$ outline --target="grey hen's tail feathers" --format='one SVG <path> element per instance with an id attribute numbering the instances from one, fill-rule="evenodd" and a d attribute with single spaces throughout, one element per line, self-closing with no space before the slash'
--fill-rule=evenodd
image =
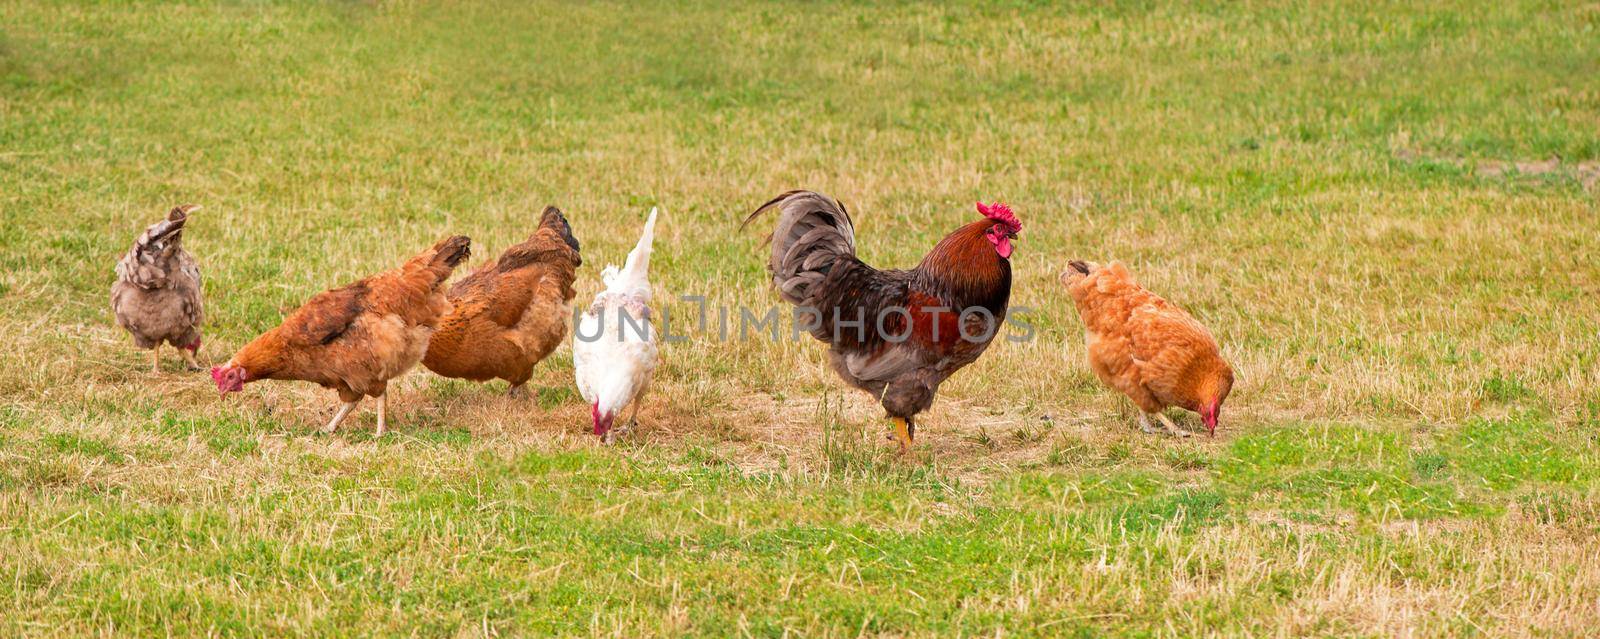
<path id="1" fill-rule="evenodd" d="M 194 205 L 183 205 L 174 208 L 170 211 L 166 219 L 149 226 L 135 242 L 137 249 L 142 252 L 158 252 L 164 250 L 168 245 L 181 241 L 181 234 L 189 213 L 201 207 Z"/>

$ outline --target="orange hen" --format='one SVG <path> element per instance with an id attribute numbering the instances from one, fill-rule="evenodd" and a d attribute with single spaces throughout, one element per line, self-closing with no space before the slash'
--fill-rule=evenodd
<path id="1" fill-rule="evenodd" d="M 1146 432 L 1156 432 L 1149 419 L 1153 414 L 1173 436 L 1188 436 L 1160 411 L 1173 405 L 1199 414 L 1209 433 L 1214 436 L 1220 409 L 1231 390 L 1235 378 L 1210 332 L 1184 310 L 1141 287 L 1122 263 L 1114 262 L 1104 265 L 1075 260 L 1061 277 L 1083 320 L 1090 366 L 1101 381 L 1128 396 L 1140 410 L 1140 427 Z"/>
<path id="2" fill-rule="evenodd" d="M 562 212 L 554 206 L 546 207 L 539 226 L 527 240 L 506 250 L 498 259 L 483 266 L 451 287 L 447 295 L 453 307 L 431 339 L 422 364 L 440 376 L 482 381 L 497 378 L 508 380 L 512 397 L 521 396 L 524 385 L 531 377 L 534 366 L 549 355 L 565 338 L 568 323 L 572 320 L 575 272 L 581 264 L 579 244 Z"/>
<path id="3" fill-rule="evenodd" d="M 324 430 L 332 432 L 363 397 L 376 397 L 378 402 L 377 435 L 384 434 L 387 383 L 418 364 L 439 321 L 451 309 L 442 287 L 457 265 L 470 256 L 469 239 L 463 235 L 444 239 L 399 267 L 314 296 L 275 327 L 241 348 L 226 365 L 211 369 L 212 376 L 222 394 L 242 390 L 243 384 L 263 379 L 308 381 L 335 390 L 344 403 Z"/>

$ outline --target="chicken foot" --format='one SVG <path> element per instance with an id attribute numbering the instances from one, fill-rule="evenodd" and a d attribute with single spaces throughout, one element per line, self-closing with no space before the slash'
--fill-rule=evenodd
<path id="1" fill-rule="evenodd" d="M 152 366 L 151 373 L 161 373 L 160 360 L 160 349 L 161 345 L 159 342 L 151 349 L 152 353 Z"/>
<path id="2" fill-rule="evenodd" d="M 187 368 L 189 372 L 201 371 L 203 368 L 197 360 L 194 352 L 183 348 L 178 348 L 178 351 L 186 363 Z"/>
<path id="3" fill-rule="evenodd" d="M 890 420 L 893 427 L 893 432 L 889 438 L 899 444 L 899 452 L 902 454 L 909 452 L 914 440 L 914 431 L 915 427 L 909 419 L 900 417 L 891 417 Z"/>
<path id="4" fill-rule="evenodd" d="M 323 429 L 323 433 L 333 433 L 350 412 L 359 404 L 359 400 L 344 403 L 331 420 Z"/>
<path id="5" fill-rule="evenodd" d="M 614 443 L 619 438 L 632 432 L 637 425 L 637 414 L 639 410 L 640 401 L 636 399 L 630 406 L 628 418 L 619 426 L 609 430 L 602 442 L 608 444 Z"/>
<path id="6" fill-rule="evenodd" d="M 1189 437 L 1191 434 L 1178 428 L 1164 413 L 1158 412 L 1154 413 L 1141 413 L 1139 417 L 1140 427 L 1141 431 L 1151 434 L 1167 434 L 1176 437 Z M 1164 425 L 1165 431 L 1156 429 L 1150 420 L 1152 414 Z"/>
<path id="7" fill-rule="evenodd" d="M 1189 432 L 1179 429 L 1175 423 L 1167 416 L 1163 413 L 1156 413 L 1157 417 L 1164 425 L 1168 433 L 1176 437 L 1184 438 L 1192 436 Z"/>

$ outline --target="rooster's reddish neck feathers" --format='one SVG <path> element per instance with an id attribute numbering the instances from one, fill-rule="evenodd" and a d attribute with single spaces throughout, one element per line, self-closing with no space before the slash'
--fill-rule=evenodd
<path id="1" fill-rule="evenodd" d="M 956 298 L 945 301 L 966 305 L 981 305 L 993 311 L 1003 312 L 1007 302 L 1011 278 L 1009 259 L 1000 257 L 995 248 L 983 235 L 998 222 L 992 219 L 984 219 L 967 224 L 948 235 L 929 252 L 916 269 L 925 277 L 927 283 L 937 283 Z"/>

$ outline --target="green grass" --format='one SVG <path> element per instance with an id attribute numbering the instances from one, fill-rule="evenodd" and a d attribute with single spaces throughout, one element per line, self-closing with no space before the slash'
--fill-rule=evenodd
<path id="1" fill-rule="evenodd" d="M 1600 625 L 1600 364 L 1600 245 L 1590 164 L 1600 159 L 1600 9 L 1591 3 L 1073 3 L 502 3 L 351 2 L 0 3 L 0 610 L 0 635 L 523 636 L 1582 636 Z M 714 341 L 708 329 L 667 347 L 637 433 L 613 448 L 592 442 L 565 348 L 538 367 L 528 399 L 507 400 L 503 383 L 476 385 L 417 372 L 394 384 L 390 436 L 373 439 L 369 411 L 335 437 L 315 432 L 334 402 L 324 390 L 270 382 L 220 401 L 204 374 L 152 373 L 107 312 L 113 262 L 142 228 L 178 202 L 203 204 L 184 240 L 206 272 L 206 359 L 216 363 L 313 293 L 391 266 L 448 232 L 472 235 L 480 261 L 524 237 L 547 202 L 563 207 L 585 247 L 579 303 L 594 293 L 599 268 L 624 256 L 649 206 L 663 207 L 653 274 L 662 308 L 681 318 L 697 311 L 674 295 L 700 294 L 719 304 L 770 305 L 756 232 L 738 233 L 737 219 L 776 193 L 799 186 L 826 191 L 851 205 L 864 260 L 907 267 L 984 200 L 1007 199 L 1024 220 L 1013 300 L 1038 332 L 1031 344 L 1000 343 L 945 385 L 909 459 L 894 456 L 871 400 L 840 386 L 814 342 Z M 1176 440 L 1137 433 L 1127 402 L 1100 387 L 1085 365 L 1080 323 L 1054 277 L 1068 259 L 1124 260 L 1143 282 L 1207 322 L 1240 375 L 1217 438 Z M 1556 157 L 1556 169 L 1514 168 Z"/>

